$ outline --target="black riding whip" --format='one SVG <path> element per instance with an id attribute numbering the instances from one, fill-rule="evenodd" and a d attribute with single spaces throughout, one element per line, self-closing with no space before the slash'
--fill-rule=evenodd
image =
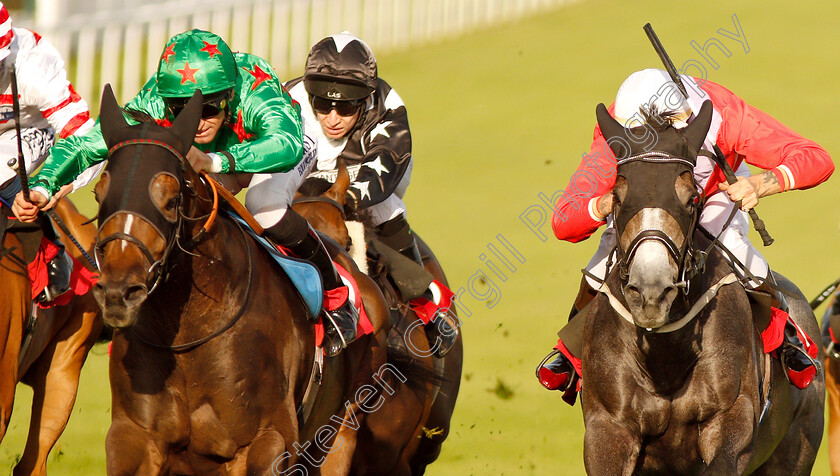
<path id="1" fill-rule="evenodd" d="M 8 163 L 9 168 L 15 165 L 15 170 L 20 180 L 21 188 L 24 198 L 27 202 L 32 203 L 28 181 L 28 175 L 26 169 L 22 146 L 21 128 L 20 123 L 21 116 L 15 65 L 11 65 L 11 82 L 13 110 L 17 140 L 18 155 L 16 160 L 11 158 Z M 84 258 L 91 264 L 94 269 L 98 270 L 95 260 L 89 254 L 80 244 L 67 226 L 53 209 L 44 211 L 68 237 L 73 244 L 78 248 Z"/>
<path id="2" fill-rule="evenodd" d="M 20 180 L 21 189 L 25 200 L 30 203 L 33 203 L 30 196 L 30 191 L 28 183 L 28 179 L 22 147 L 22 143 L 20 121 L 20 104 L 19 100 L 15 66 L 12 62 L 11 69 L 11 86 L 12 92 L 13 112 L 15 125 L 18 153 L 17 160 L 11 158 L 8 163 L 9 167 L 15 166 L 15 170 Z"/>
<path id="3" fill-rule="evenodd" d="M 688 99 L 687 91 L 670 58 L 652 28 L 651 23 L 646 23 L 643 28 L 669 75 L 685 98 Z M 721 169 L 726 179 L 727 183 L 732 184 L 738 181 L 731 166 L 726 159 L 719 147 L 715 144 L 714 149 L 714 156 L 710 156 Z M 752 220 L 754 229 L 758 232 L 765 246 L 771 245 L 774 241 L 767 231 L 764 222 L 759 217 L 754 209 L 750 209 L 748 212 Z"/>

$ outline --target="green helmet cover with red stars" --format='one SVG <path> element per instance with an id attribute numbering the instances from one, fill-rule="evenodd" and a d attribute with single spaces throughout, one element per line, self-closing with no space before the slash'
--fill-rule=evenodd
<path id="1" fill-rule="evenodd" d="M 235 58 L 227 44 L 218 35 L 202 30 L 194 29 L 177 35 L 168 41 L 160 57 L 156 78 L 158 93 L 161 97 L 190 97 L 196 89 L 200 89 L 204 95 L 210 94 L 235 87 L 238 72 Z"/>

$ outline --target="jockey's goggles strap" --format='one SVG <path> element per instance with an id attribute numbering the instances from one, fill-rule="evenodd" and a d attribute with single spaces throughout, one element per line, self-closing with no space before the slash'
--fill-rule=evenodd
<path id="1" fill-rule="evenodd" d="M 116 151 L 122 148 L 133 145 L 152 145 L 164 148 L 176 156 L 181 163 L 184 163 L 186 159 L 180 152 L 168 144 L 162 141 L 151 139 L 132 139 L 120 142 L 111 147 L 108 151 L 109 156 L 113 154 Z"/>

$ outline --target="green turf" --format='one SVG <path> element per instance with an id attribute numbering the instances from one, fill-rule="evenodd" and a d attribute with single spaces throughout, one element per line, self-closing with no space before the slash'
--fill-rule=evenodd
<path id="1" fill-rule="evenodd" d="M 541 390 L 533 376 L 534 367 L 555 342 L 554 334 L 567 312 L 580 279 L 579 270 L 593 253 L 597 239 L 576 245 L 541 239 L 519 220 L 522 213 L 565 185 L 590 143 L 596 103 L 611 101 L 619 84 L 632 70 L 660 66 L 641 28 L 651 21 L 678 67 L 689 59 L 703 60 L 688 42 L 720 38 L 732 56 L 713 51 L 719 69 L 706 65 L 709 76 L 833 152 L 840 147 L 834 119 L 840 100 L 836 85 L 840 64 L 836 60 L 838 5 L 826 0 L 804 4 L 778 0 L 739 2 L 584 1 L 520 22 L 380 58 L 380 73 L 400 92 L 410 111 L 416 164 L 408 199 L 410 223 L 436 251 L 455 290 L 473 283 L 473 295 L 488 292 L 472 278 L 483 271 L 497 288 L 495 299 L 480 300 L 467 292 L 462 301 L 472 314 L 463 320 L 466 354 L 462 388 L 450 437 L 428 475 L 583 474 L 582 453 L 583 428 L 579 406 L 567 407 L 557 395 Z M 838 275 L 839 263 L 835 182 L 836 178 L 816 189 L 764 199 L 758 209 L 776 243 L 763 251 L 773 267 L 793 279 L 810 298 Z M 104 473 L 103 441 L 110 416 L 104 348 L 97 347 L 84 371 L 78 405 L 49 469 L 53 475 Z M 490 274 L 484 255 L 500 234 L 526 259 L 503 282 Z M 0 450 L 0 467 L 7 467 L 22 447 L 24 406 L 19 404 L 9 436 Z M 717 29 L 734 31 L 732 14 L 738 18 L 749 45 L 748 53 L 736 42 L 718 35 Z M 828 475 L 828 459 L 822 450 L 814 474 Z M 540 231 L 551 235 L 547 224 Z"/>

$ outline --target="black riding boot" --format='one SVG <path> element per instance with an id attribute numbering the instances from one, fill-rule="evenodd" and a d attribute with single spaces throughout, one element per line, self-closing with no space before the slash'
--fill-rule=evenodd
<path id="1" fill-rule="evenodd" d="M 381 241 L 404 256 L 414 261 L 423 269 L 422 257 L 411 229 L 404 215 L 400 215 L 378 226 L 378 233 Z M 450 321 L 454 317 L 445 315 L 444 309 L 440 309 L 423 328 L 431 348 L 435 349 L 433 356 L 440 358 L 445 357 L 457 341 L 458 333 L 458 327 L 453 325 Z M 433 281 L 429 287 L 420 297 L 439 305 L 439 300 L 435 298 L 441 294 L 435 292 L 430 288 L 437 285 Z"/>
<path id="2" fill-rule="evenodd" d="M 309 261 L 318 268 L 323 280 L 325 294 L 344 285 L 340 278 L 326 249 L 315 231 L 311 229 L 305 219 L 291 209 L 288 209 L 282 220 L 277 224 L 265 230 L 266 236 L 290 250 L 296 257 Z M 324 349 L 327 356 L 334 356 L 356 339 L 359 320 L 358 312 L 348 298 L 340 306 L 331 310 L 325 309 L 326 318 L 333 324 L 325 326 L 325 334 Z"/>
<path id="3" fill-rule="evenodd" d="M 58 253 L 47 265 L 48 279 L 48 283 L 44 290 L 36 297 L 36 302 L 48 302 L 52 301 L 70 290 L 70 284 L 73 267 L 73 260 L 66 252 L 64 244 L 62 243 L 54 229 L 50 220 L 46 215 L 41 215 L 38 220 L 42 227 L 44 237 L 55 244 L 59 248 Z"/>

